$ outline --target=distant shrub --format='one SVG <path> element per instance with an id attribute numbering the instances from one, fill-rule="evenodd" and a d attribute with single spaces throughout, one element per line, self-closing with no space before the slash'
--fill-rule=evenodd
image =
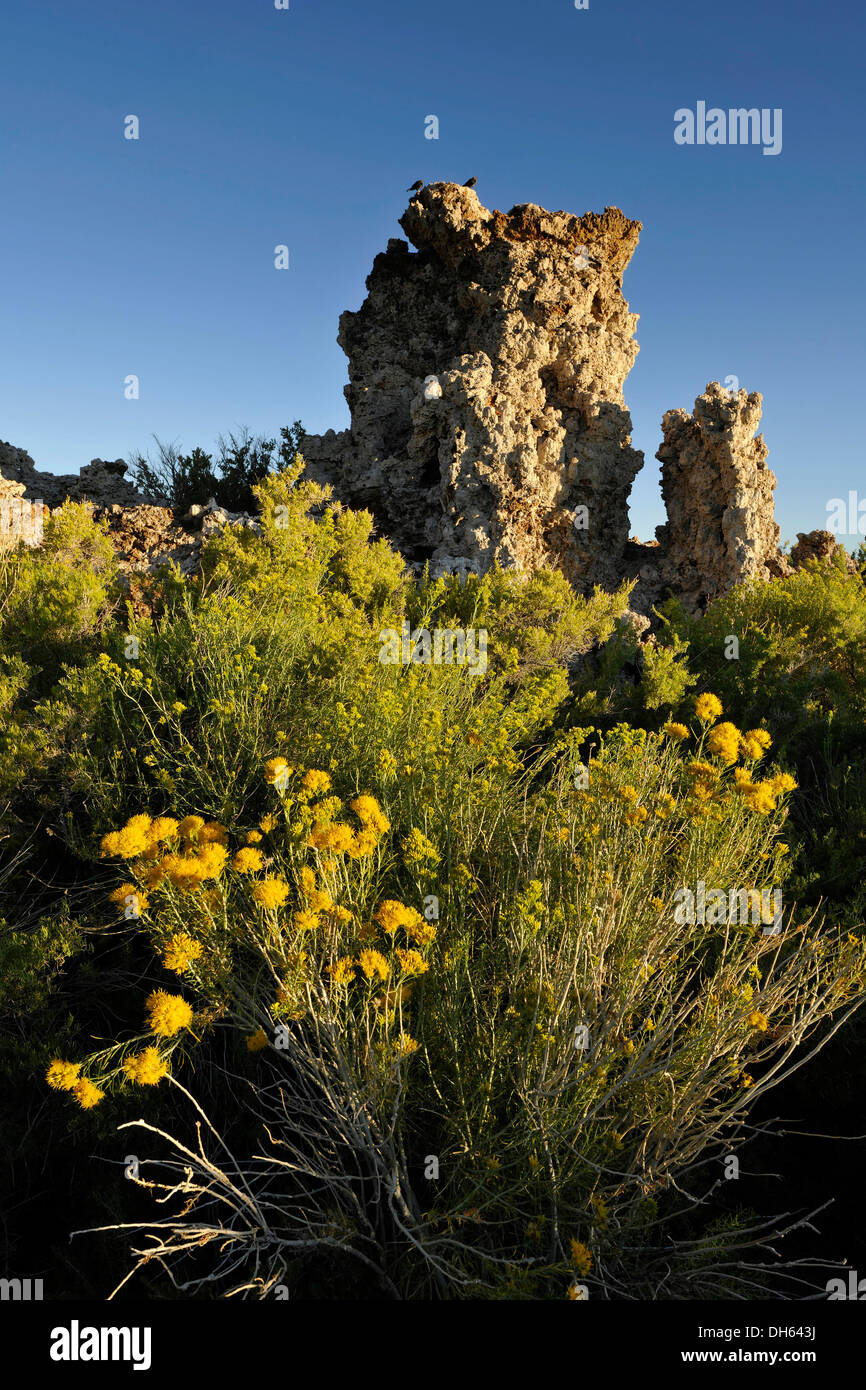
<path id="1" fill-rule="evenodd" d="M 252 435 L 246 427 L 237 435 L 219 436 L 216 457 L 196 446 L 189 455 L 180 454 L 174 445 L 164 443 L 155 437 L 158 457 L 154 460 L 138 451 L 129 458 L 133 482 L 147 497 L 155 500 L 166 499 L 174 507 L 185 511 L 194 503 L 204 504 L 212 497 L 222 506 L 231 511 L 253 511 L 255 486 L 270 474 L 290 465 L 299 450 L 304 433 L 300 420 L 291 426 L 281 428 L 279 447 L 276 440 Z"/>

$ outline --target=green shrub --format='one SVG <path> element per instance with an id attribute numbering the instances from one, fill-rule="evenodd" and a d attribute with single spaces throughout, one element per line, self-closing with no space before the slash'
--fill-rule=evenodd
<path id="1" fill-rule="evenodd" d="M 189 455 L 180 454 L 174 445 L 164 443 L 154 436 L 158 455 L 154 460 L 138 451 L 129 456 L 133 482 L 148 498 L 168 501 L 173 507 L 185 511 L 194 503 L 204 504 L 211 496 L 222 506 L 232 511 L 252 511 L 255 503 L 255 486 L 273 472 L 289 466 L 298 452 L 304 433 L 300 420 L 289 427 L 282 427 L 279 448 L 276 440 L 252 435 L 246 427 L 237 435 L 219 436 L 217 458 L 196 446 Z"/>

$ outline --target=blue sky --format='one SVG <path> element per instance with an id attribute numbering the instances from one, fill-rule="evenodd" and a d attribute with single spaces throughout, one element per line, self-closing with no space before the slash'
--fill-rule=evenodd
<path id="1" fill-rule="evenodd" d="M 707 7 L 690 0 L 594 0 L 581 12 L 571 0 L 293 1 L 285 12 L 268 0 L 148 0 L 146 4 L 42 2 L 2 8 L 2 142 L 0 437 L 28 449 L 41 469 L 73 473 L 95 456 L 114 458 L 151 445 L 153 433 L 187 450 L 243 424 L 270 435 L 298 417 L 311 433 L 348 425 L 346 359 L 335 341 L 340 311 L 360 306 L 373 257 L 395 235 L 412 181 L 478 177 L 478 195 L 492 209 L 530 202 L 579 214 L 614 204 L 645 226 L 624 283 L 642 349 L 624 390 L 645 464 L 632 492 L 632 526 L 646 540 L 664 518 L 655 457 L 664 410 L 691 406 L 708 381 L 731 376 L 764 396 L 763 430 L 778 479 L 776 510 L 783 540 L 826 523 L 828 500 L 866 487 L 861 410 L 864 357 L 863 11 L 851 3 L 743 0 Z M 715 107 L 783 108 L 783 152 L 766 157 L 759 146 L 676 146 L 673 111 L 701 101 Z M 290 246 L 290 270 L 274 270 L 273 247 Z M 141 118 L 140 140 L 122 138 L 127 114 Z M 140 377 L 140 399 L 123 398 L 128 374 Z M 424 139 L 424 117 L 439 117 L 439 140 Z"/>

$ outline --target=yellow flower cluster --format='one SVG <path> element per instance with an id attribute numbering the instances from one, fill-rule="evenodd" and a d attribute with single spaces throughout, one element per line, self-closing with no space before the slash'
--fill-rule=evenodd
<path id="1" fill-rule="evenodd" d="M 726 721 L 718 724 L 711 730 L 707 738 L 707 748 L 713 754 L 720 757 L 728 764 L 735 763 L 740 753 L 741 734 L 734 724 Z"/>
<path id="2" fill-rule="evenodd" d="M 189 1027 L 193 1016 L 191 1006 L 180 996 L 170 994 L 164 990 L 156 990 L 151 993 L 146 1002 L 150 1030 L 161 1036 L 170 1037 Z"/>
<path id="3" fill-rule="evenodd" d="M 709 693 L 704 693 L 697 697 L 695 703 L 695 713 L 700 722 L 711 723 L 720 718 L 723 711 L 721 703 L 716 695 Z"/>
<path id="4" fill-rule="evenodd" d="M 377 922 L 388 935 L 392 936 L 402 927 L 410 939 L 418 945 L 426 945 L 433 941 L 437 933 L 435 925 L 426 921 L 417 911 L 395 900 L 384 900 L 373 915 L 373 920 Z"/>
<path id="5" fill-rule="evenodd" d="M 350 825 L 343 823 L 328 824 L 322 819 L 317 820 L 312 827 L 308 842 L 315 849 L 360 858 L 373 852 L 382 836 L 390 829 L 390 823 L 381 810 L 375 798 L 369 795 L 361 795 L 350 804 L 361 825 L 361 829 L 355 832 Z M 324 802 L 319 810 L 333 810 Z M 335 808 L 339 809 L 340 804 L 335 797 Z"/>
<path id="6" fill-rule="evenodd" d="M 419 828 L 413 828 L 403 843 L 404 858 L 408 867 L 421 871 L 425 870 L 432 871 L 441 861 L 441 856 L 435 847 Z"/>
<path id="7" fill-rule="evenodd" d="M 663 727 L 663 731 L 677 741 L 684 741 L 688 736 L 689 732 L 686 726 L 680 723 L 673 721 L 669 721 Z"/>
<path id="8" fill-rule="evenodd" d="M 270 785 L 275 786 L 278 792 L 283 792 L 287 789 L 289 777 L 294 770 L 288 763 L 285 758 L 277 757 L 265 761 L 264 770 L 265 781 Z"/>
<path id="9" fill-rule="evenodd" d="M 588 1275 L 592 1267 L 592 1254 L 588 1247 L 577 1239 L 572 1239 L 570 1251 L 570 1263 L 580 1275 Z"/>
<path id="10" fill-rule="evenodd" d="M 351 957 L 343 957 L 326 967 L 327 971 L 331 976 L 332 983 L 340 986 L 348 984 L 355 976 L 355 963 Z"/>
<path id="11" fill-rule="evenodd" d="M 796 780 L 787 773 L 778 774 L 764 781 L 754 782 L 747 769 L 736 769 L 734 776 L 737 789 L 751 809 L 761 814 L 767 814 L 776 809 L 777 797 L 797 788 Z"/>
<path id="12" fill-rule="evenodd" d="M 70 1062 L 55 1058 L 49 1065 L 46 1075 L 47 1084 L 53 1089 L 71 1091 L 80 1079 L 80 1064 Z"/>
<path id="13" fill-rule="evenodd" d="M 331 789 L 332 779 L 327 772 L 315 769 L 307 771 L 301 781 L 301 785 L 305 792 L 312 796 L 321 794 Z"/>
<path id="14" fill-rule="evenodd" d="M 289 887 L 283 880 L 275 877 L 267 877 L 254 885 L 252 892 L 253 899 L 262 907 L 267 910 L 274 910 L 284 905 L 289 893 Z"/>
<path id="15" fill-rule="evenodd" d="M 163 967 L 177 973 L 183 973 L 196 960 L 202 955 L 203 949 L 202 944 L 185 932 L 179 932 L 172 935 L 166 947 L 163 957 Z"/>
<path id="16" fill-rule="evenodd" d="M 245 1039 L 247 1049 L 253 1053 L 260 1051 L 267 1047 L 268 1039 L 264 1029 L 260 1027 L 256 1032 Z"/>
<path id="17" fill-rule="evenodd" d="M 156 1085 L 168 1072 L 168 1064 L 160 1055 L 158 1049 L 154 1046 L 149 1046 L 139 1053 L 129 1056 L 123 1063 L 124 1070 L 129 1078 L 136 1083 L 144 1085 Z"/>
<path id="18" fill-rule="evenodd" d="M 764 1032 L 768 1030 L 768 1019 L 762 1012 L 755 1010 L 748 1015 L 747 1022 L 748 1026 L 753 1029 Z"/>
<path id="19" fill-rule="evenodd" d="M 771 737 L 765 729 L 752 729 L 743 734 L 730 722 L 716 724 L 709 734 L 707 740 L 707 747 L 710 752 L 722 758 L 728 764 L 734 763 L 741 754 L 747 761 L 758 761 L 771 745 Z"/>
<path id="20" fill-rule="evenodd" d="M 151 817 L 144 813 L 130 818 L 121 830 L 108 833 L 101 839 L 101 853 L 129 860 L 142 860 L 149 865 L 144 875 L 146 887 L 157 890 L 168 881 L 183 891 L 192 891 L 204 882 L 219 877 L 226 863 L 228 835 L 226 828 L 216 821 L 206 822 L 202 816 L 190 815 L 179 822 L 171 817 Z M 148 898 L 133 884 L 124 883 L 110 895 L 113 901 L 122 902 L 131 894 L 136 896 L 139 914 L 147 908 Z M 167 845 L 178 847 L 164 852 Z"/>
<path id="21" fill-rule="evenodd" d="M 258 849 L 251 847 L 245 847 L 238 851 L 232 859 L 232 866 L 235 871 L 241 874 L 249 874 L 259 871 L 263 864 L 263 855 Z"/>
<path id="22" fill-rule="evenodd" d="M 128 905 L 134 908 L 135 914 L 140 915 L 146 911 L 149 903 L 147 895 L 141 891 L 137 885 L 126 881 L 109 894 L 109 899 L 125 909 Z"/>
<path id="23" fill-rule="evenodd" d="M 390 968 L 386 959 L 380 952 L 374 949 L 368 949 L 361 952 L 358 959 L 358 963 L 367 979 L 372 979 L 377 976 L 383 980 L 387 979 L 390 972 Z"/>
<path id="24" fill-rule="evenodd" d="M 425 973 L 429 970 L 429 966 L 417 949 L 407 949 L 397 948 L 396 953 L 404 974 L 411 975 L 417 975 Z"/>
<path id="25" fill-rule="evenodd" d="M 49 1065 L 46 1075 L 47 1084 L 54 1089 L 70 1092 L 82 1108 L 89 1109 L 97 1105 L 104 1095 L 103 1091 L 88 1079 L 80 1076 L 80 1064 L 54 1059 Z"/>
<path id="26" fill-rule="evenodd" d="M 86 1078 L 81 1078 L 71 1089 L 79 1105 L 84 1109 L 94 1108 L 104 1098 L 104 1091 Z"/>
<path id="27" fill-rule="evenodd" d="M 386 833 L 390 828 L 390 822 L 384 814 L 375 798 L 367 793 L 355 798 L 350 804 L 351 808 L 356 815 L 364 830 L 371 831 L 380 836 Z"/>

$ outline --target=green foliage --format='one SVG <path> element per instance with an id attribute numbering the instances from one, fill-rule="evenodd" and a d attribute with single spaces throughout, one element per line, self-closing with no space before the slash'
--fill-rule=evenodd
<path id="1" fill-rule="evenodd" d="M 21 545 L 17 550 L 0 554 L 0 650 L 7 655 L 37 656 L 42 670 L 55 671 L 61 659 L 81 658 L 89 640 L 100 630 L 117 595 L 114 549 L 102 525 L 95 522 L 88 504 L 66 503 L 62 509 L 46 517 L 43 544 L 34 550 Z"/>
<path id="2" fill-rule="evenodd" d="M 647 645 L 643 652 L 642 694 L 646 709 L 672 708 L 681 704 L 690 686 L 694 685 L 697 678 L 690 674 L 687 665 L 690 643 L 673 632 L 668 644 Z"/>
<path id="3" fill-rule="evenodd" d="M 189 1096 L 233 1142 L 263 1216 L 251 1243 L 240 1229 L 222 1264 L 216 1242 L 200 1255 L 217 1269 L 203 1296 L 284 1277 L 296 1289 L 402 1297 L 563 1298 L 575 1276 L 642 1297 L 737 1296 L 745 1214 L 724 1217 L 697 1198 L 707 1166 L 745 1137 L 755 1100 L 862 1000 L 863 841 L 866 834 L 866 602 L 862 580 L 836 565 L 733 591 L 696 620 L 669 603 L 656 645 L 639 642 L 624 619 L 630 588 L 580 599 L 557 571 L 415 580 L 364 512 L 349 511 L 304 477 L 296 437 L 285 429 L 276 472 L 271 441 L 232 440 L 221 455 L 225 486 L 258 506 L 262 531 L 228 529 L 205 543 L 200 578 L 157 577 L 149 617 L 121 604 L 110 541 L 80 507 L 50 519 L 42 552 L 15 552 L 0 561 L 0 782 L 13 832 L 0 848 L 0 1009 L 14 1028 L 0 1060 L 14 1086 L 61 1055 L 105 1092 L 90 1111 L 76 1093 L 49 1093 L 44 1108 L 102 1146 L 120 1118 L 152 1117 L 163 1138 L 187 1125 Z M 678 922 L 672 910 L 677 890 L 702 880 L 722 891 L 785 889 L 785 933 L 766 937 L 759 923 Z M 382 660 L 387 633 L 467 627 L 488 634 L 484 666 Z M 724 762 L 727 735 L 694 715 L 694 690 L 719 695 L 726 720 L 773 737 L 736 766 Z M 195 1170 L 176 1221 L 179 1269 L 186 1222 L 207 1222 L 225 1151 L 214 1143 L 214 1168 Z M 173 497 L 219 476 L 211 457 L 162 455 Z M 144 1015 L 150 990 L 187 1001 L 190 1025 L 155 1033 Z M 51 838 L 51 871 L 75 890 L 39 887 L 48 862 L 22 875 L 21 847 L 39 831 Z M 172 1074 L 139 1084 L 124 1065 L 145 1046 Z M 773 757 L 793 767 L 806 795 L 764 766 Z M 773 796 L 762 801 L 750 779 L 759 762 Z M 442 1161 L 435 1186 L 420 1175 L 431 1153 Z M 112 1219 L 139 1220 L 123 1191 Z M 826 893 L 836 895 L 830 916 L 809 909 Z M 739 637 L 739 661 L 724 656 L 729 635 Z M 201 948 L 180 966 L 171 951 Z"/>
<path id="4" fill-rule="evenodd" d="M 237 436 L 232 433 L 218 439 L 216 458 L 197 446 L 187 455 L 180 454 L 173 444 L 164 443 L 154 436 L 158 457 L 154 460 L 138 451 L 130 456 L 133 482 L 146 496 L 155 500 L 166 499 L 174 507 L 185 511 L 194 503 L 202 504 L 212 497 L 222 506 L 231 511 L 251 511 L 254 505 L 255 487 L 272 472 L 288 467 L 299 450 L 304 433 L 300 420 L 290 426 L 281 428 L 279 447 L 276 440 L 252 435 L 246 427 Z"/>

